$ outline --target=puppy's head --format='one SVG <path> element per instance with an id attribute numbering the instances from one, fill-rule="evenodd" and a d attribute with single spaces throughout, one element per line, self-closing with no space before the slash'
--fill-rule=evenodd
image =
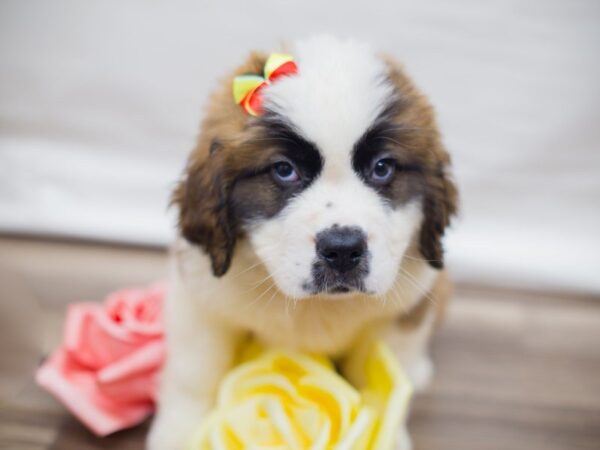
<path id="1" fill-rule="evenodd" d="M 184 179 L 175 192 L 174 199 L 180 208 L 180 231 L 186 239 L 201 246 L 211 259 L 214 275 L 221 276 L 227 273 L 238 239 L 248 239 L 254 251 L 285 295 L 298 298 L 319 294 L 334 294 L 358 291 L 382 295 L 392 288 L 408 250 L 415 249 L 418 256 L 435 268 L 442 268 L 443 251 L 441 239 L 456 207 L 456 190 L 448 176 L 449 158 L 441 143 L 431 106 L 397 65 L 377 56 L 365 45 L 323 37 L 298 43 L 293 52 L 299 70 L 298 74 L 280 79 L 263 90 L 264 114 L 258 117 L 248 116 L 231 98 L 231 76 L 212 98 L 197 147 L 191 155 Z M 262 72 L 267 56 L 254 53 L 233 75 Z"/>

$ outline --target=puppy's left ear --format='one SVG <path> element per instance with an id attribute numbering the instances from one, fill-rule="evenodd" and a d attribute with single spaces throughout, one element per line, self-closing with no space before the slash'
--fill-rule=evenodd
<path id="1" fill-rule="evenodd" d="M 444 264 L 443 260 L 444 252 L 442 240 L 446 229 L 450 223 L 452 217 L 456 214 L 457 210 L 458 197 L 456 187 L 454 183 L 446 172 L 447 163 L 440 163 L 437 169 L 427 177 L 426 190 L 423 207 L 424 219 L 421 229 L 419 241 L 421 253 L 431 266 L 438 269 L 442 269 Z"/>
<path id="2" fill-rule="evenodd" d="M 215 276 L 223 276 L 229 268 L 237 236 L 237 229 L 231 216 L 229 205 L 230 182 L 225 171 L 225 153 L 213 147 L 219 144 L 213 141 L 206 157 L 201 160 L 190 159 L 184 177 L 173 194 L 172 202 L 179 206 L 179 226 L 182 236 L 190 242 L 201 246 L 211 259 L 212 269 Z"/>

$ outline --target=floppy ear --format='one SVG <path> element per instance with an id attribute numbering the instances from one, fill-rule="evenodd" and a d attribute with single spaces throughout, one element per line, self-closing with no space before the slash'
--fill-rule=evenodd
<path id="1" fill-rule="evenodd" d="M 425 159 L 431 168 L 426 171 L 425 177 L 425 193 L 423 203 L 423 213 L 424 217 L 419 236 L 419 245 L 421 254 L 429 263 L 433 267 L 439 269 L 443 268 L 443 250 L 442 239 L 446 228 L 450 223 L 451 217 L 457 212 L 457 188 L 446 172 L 450 164 L 450 158 L 440 142 L 433 110 L 427 100 L 416 88 L 400 66 L 392 59 L 384 55 L 384 60 L 389 70 L 389 79 L 406 107 L 398 113 L 405 116 L 402 120 L 408 123 L 413 123 L 418 128 L 431 131 L 423 135 L 424 142 L 420 142 L 420 146 L 427 149 Z"/>
<path id="2" fill-rule="evenodd" d="M 442 241 L 443 236 L 446 228 L 450 223 L 451 217 L 457 212 L 457 190 L 454 183 L 445 172 L 444 164 L 440 164 L 437 170 L 428 177 L 425 197 L 423 207 L 424 218 L 421 229 L 419 242 L 420 246 L 420 252 L 432 267 L 439 269 L 443 268 L 443 255 L 444 251 Z"/>
<path id="3" fill-rule="evenodd" d="M 239 230 L 230 208 L 230 195 L 235 179 L 232 149 L 239 143 L 238 139 L 250 118 L 232 98 L 232 84 L 235 76 L 250 73 L 262 73 L 267 56 L 259 52 L 254 52 L 228 77 L 224 78 L 209 100 L 197 146 L 192 152 L 183 179 L 176 188 L 171 201 L 179 206 L 179 226 L 181 235 L 190 242 L 201 246 L 211 259 L 213 273 L 217 276 L 223 276 L 229 268 Z"/>
<path id="4" fill-rule="evenodd" d="M 214 276 L 221 276 L 226 273 L 230 265 L 237 234 L 236 227 L 230 214 L 229 201 L 230 184 L 224 171 L 224 152 L 213 148 L 218 143 L 212 142 L 209 156 L 199 161 L 191 159 L 186 169 L 185 175 L 173 194 L 173 202 L 179 206 L 179 226 L 181 234 L 190 242 L 201 246 L 211 259 Z"/>

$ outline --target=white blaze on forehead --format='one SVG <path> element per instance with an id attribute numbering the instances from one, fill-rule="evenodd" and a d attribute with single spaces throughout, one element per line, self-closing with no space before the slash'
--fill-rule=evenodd
<path id="1" fill-rule="evenodd" d="M 293 124 L 304 137 L 316 144 L 327 157 L 337 154 L 349 154 L 354 144 L 373 122 L 389 100 L 394 91 L 386 76 L 386 67 L 382 60 L 376 56 L 369 46 L 349 40 L 341 40 L 327 36 L 320 36 L 298 42 L 294 47 L 293 55 L 298 65 L 299 74 L 281 79 L 265 90 L 265 106 L 283 116 Z"/>

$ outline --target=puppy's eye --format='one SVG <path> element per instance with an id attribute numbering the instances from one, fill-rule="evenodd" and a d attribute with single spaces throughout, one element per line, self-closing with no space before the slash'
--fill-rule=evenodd
<path id="1" fill-rule="evenodd" d="M 391 159 L 387 158 L 378 160 L 374 165 L 369 176 L 370 181 L 374 184 L 379 185 L 385 185 L 389 183 L 393 178 L 395 173 L 396 167 L 396 163 Z"/>
<path id="2" fill-rule="evenodd" d="M 273 164 L 272 171 L 273 177 L 278 184 L 283 185 L 290 185 L 300 181 L 300 177 L 296 168 L 289 162 L 285 161 L 281 161 Z"/>

